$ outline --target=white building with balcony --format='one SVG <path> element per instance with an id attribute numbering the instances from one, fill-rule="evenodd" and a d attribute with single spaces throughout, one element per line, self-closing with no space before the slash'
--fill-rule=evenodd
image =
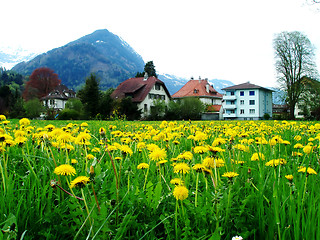
<path id="1" fill-rule="evenodd" d="M 232 86 L 222 89 L 226 92 L 223 98 L 223 118 L 226 120 L 256 120 L 263 119 L 266 113 L 272 118 L 272 90 L 256 85 L 247 82 L 242 84 Z"/>

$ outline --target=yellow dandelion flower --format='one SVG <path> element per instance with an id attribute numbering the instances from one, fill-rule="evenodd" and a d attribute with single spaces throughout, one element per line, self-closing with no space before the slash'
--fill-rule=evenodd
<path id="1" fill-rule="evenodd" d="M 0 119 L 1 121 L 5 121 L 6 120 L 6 116 L 4 115 L 0 115 Z"/>
<path id="2" fill-rule="evenodd" d="M 209 136 L 205 133 L 201 131 L 197 131 L 194 138 L 195 141 L 203 141 L 207 139 L 208 137 Z"/>
<path id="3" fill-rule="evenodd" d="M 72 181 L 71 180 L 70 187 L 71 188 L 75 187 L 79 187 L 81 188 L 85 186 L 90 180 L 90 178 L 85 176 L 80 176 L 76 178 Z"/>
<path id="4" fill-rule="evenodd" d="M 292 156 L 303 156 L 303 154 L 299 152 L 292 152 Z"/>
<path id="5" fill-rule="evenodd" d="M 191 168 L 193 169 L 197 172 L 202 172 L 205 167 L 203 164 L 196 164 Z"/>
<path id="6" fill-rule="evenodd" d="M 313 148 L 312 146 L 308 145 L 304 147 L 303 148 L 303 152 L 306 154 L 310 154 L 312 152 Z"/>
<path id="7" fill-rule="evenodd" d="M 184 186 L 176 186 L 173 191 L 173 195 L 177 200 L 181 200 L 181 201 L 185 200 L 188 196 L 188 189 Z"/>
<path id="8" fill-rule="evenodd" d="M 147 149 L 151 152 L 155 150 L 159 150 L 160 148 L 158 145 L 154 144 L 147 144 Z"/>
<path id="9" fill-rule="evenodd" d="M 189 173 L 190 169 L 191 168 L 187 165 L 189 164 L 183 163 L 177 163 L 174 167 L 174 173 L 181 173 L 186 174 L 184 173 Z"/>
<path id="10" fill-rule="evenodd" d="M 137 167 L 137 169 L 148 169 L 149 168 L 149 164 L 145 163 L 140 163 Z"/>
<path id="11" fill-rule="evenodd" d="M 156 165 L 157 166 L 164 164 L 165 163 L 169 161 L 166 160 L 161 160 L 157 162 Z"/>
<path id="12" fill-rule="evenodd" d="M 197 153 L 202 154 L 208 151 L 208 147 L 202 146 L 197 146 L 193 149 L 194 153 Z"/>
<path id="13" fill-rule="evenodd" d="M 91 154 L 89 154 L 85 157 L 89 160 L 91 160 L 95 158 L 95 156 Z"/>
<path id="14" fill-rule="evenodd" d="M 251 156 L 251 161 L 254 161 L 265 160 L 265 157 L 263 153 L 253 153 L 252 158 Z"/>
<path id="15" fill-rule="evenodd" d="M 167 155 L 165 149 L 157 149 L 153 150 L 149 155 L 149 157 L 151 160 L 158 161 L 163 160 L 165 159 Z"/>
<path id="16" fill-rule="evenodd" d="M 294 140 L 299 141 L 303 138 L 299 135 L 298 135 L 294 137 Z"/>
<path id="17" fill-rule="evenodd" d="M 183 185 L 184 184 L 183 180 L 182 180 L 179 178 L 175 178 L 171 180 L 170 183 L 174 185 Z"/>
<path id="18" fill-rule="evenodd" d="M 224 152 L 225 152 L 225 149 L 223 149 L 219 147 L 208 146 L 208 150 L 213 153 Z"/>
<path id="19" fill-rule="evenodd" d="M 281 159 L 274 159 L 269 161 L 264 165 L 267 166 L 275 167 L 279 165 L 283 165 L 287 163 L 285 159 L 279 158 Z"/>
<path id="20" fill-rule="evenodd" d="M 145 142 L 138 142 L 137 144 L 137 148 L 140 150 L 146 148 L 146 146 Z"/>
<path id="21" fill-rule="evenodd" d="M 102 137 L 103 136 L 106 134 L 106 129 L 102 127 L 100 127 L 99 129 L 99 133 Z"/>
<path id="22" fill-rule="evenodd" d="M 30 125 L 30 120 L 27 118 L 23 118 L 19 120 L 19 124 L 22 126 L 26 126 Z"/>
<path id="23" fill-rule="evenodd" d="M 303 148 L 303 145 L 299 143 L 298 143 L 294 145 L 294 148 L 300 149 L 298 148 Z"/>
<path id="24" fill-rule="evenodd" d="M 289 180 L 290 181 L 294 180 L 293 179 L 293 175 L 285 175 L 285 178 Z"/>
<path id="25" fill-rule="evenodd" d="M 76 171 L 74 167 L 68 164 L 63 164 L 55 168 L 54 173 L 58 175 L 75 175 L 76 173 Z"/>
<path id="26" fill-rule="evenodd" d="M 132 155 L 133 153 L 132 149 L 127 145 L 122 145 L 121 144 L 120 149 L 123 154 L 127 154 Z"/>
<path id="27" fill-rule="evenodd" d="M 71 159 L 71 164 L 75 164 L 79 162 L 75 159 Z"/>
<path id="28" fill-rule="evenodd" d="M 207 168 L 216 168 L 223 167 L 225 163 L 223 159 L 219 158 L 206 157 L 203 161 L 202 164 Z"/>
<path id="29" fill-rule="evenodd" d="M 238 176 L 239 174 L 235 172 L 225 172 L 222 176 L 222 177 L 226 177 L 230 179 L 232 179 L 234 177 Z"/>
<path id="30" fill-rule="evenodd" d="M 312 174 L 317 175 L 317 172 L 313 169 L 309 167 L 308 168 L 301 166 L 299 167 L 298 168 L 298 172 L 306 172 L 306 170 L 308 174 Z"/>

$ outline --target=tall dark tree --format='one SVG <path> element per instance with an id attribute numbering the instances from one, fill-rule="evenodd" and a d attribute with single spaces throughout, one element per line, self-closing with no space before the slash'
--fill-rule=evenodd
<path id="1" fill-rule="evenodd" d="M 37 98 L 39 99 L 47 95 L 56 87 L 61 83 L 61 81 L 56 73 L 51 69 L 46 67 L 42 67 L 35 70 L 33 72 L 30 77 L 30 80 L 26 83 L 26 87 L 23 93 L 23 96 L 25 100 L 29 100 L 33 98 Z"/>
<path id="2" fill-rule="evenodd" d="M 78 95 L 81 101 L 84 105 L 85 113 L 88 117 L 89 118 L 93 118 L 98 114 L 99 110 L 99 104 L 101 97 L 101 93 L 99 89 L 99 82 L 96 75 L 92 73 L 91 74 L 86 80 L 86 82 L 84 88 L 79 91 Z"/>
<path id="3" fill-rule="evenodd" d="M 136 77 L 144 77 L 145 73 L 147 73 L 149 77 L 152 76 L 156 77 L 157 79 L 157 76 L 155 68 L 153 61 L 150 61 L 146 63 L 144 68 L 144 72 L 137 72 Z"/>
<path id="4" fill-rule="evenodd" d="M 302 92 L 304 91 L 303 80 L 304 77 L 313 77 L 317 74 L 315 62 L 314 58 L 315 56 L 314 52 L 314 48 L 310 41 L 306 36 L 299 32 L 296 31 L 292 32 L 282 32 L 276 35 L 273 41 L 274 46 L 276 63 L 275 62 L 276 69 L 278 76 L 278 80 L 281 85 L 281 88 L 285 91 L 287 96 L 286 101 L 289 107 L 290 113 L 290 118 L 294 120 L 294 110 Z"/>

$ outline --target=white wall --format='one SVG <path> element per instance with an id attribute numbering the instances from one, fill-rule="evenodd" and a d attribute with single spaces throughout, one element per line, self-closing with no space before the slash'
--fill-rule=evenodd
<path id="1" fill-rule="evenodd" d="M 142 110 L 142 116 L 140 117 L 146 117 L 150 112 L 150 107 L 153 106 L 153 103 L 156 98 L 154 99 L 150 98 L 150 94 L 165 96 L 165 98 L 164 100 L 167 105 L 170 99 L 163 87 L 164 86 L 160 85 L 160 90 L 156 90 L 156 84 L 150 91 L 148 95 L 146 97 L 142 102 L 138 104 L 138 108 Z M 145 111 L 145 103 L 147 107 L 147 111 Z"/>

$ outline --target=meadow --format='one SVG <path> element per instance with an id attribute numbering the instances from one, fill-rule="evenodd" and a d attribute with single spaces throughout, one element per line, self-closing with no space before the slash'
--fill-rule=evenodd
<path id="1" fill-rule="evenodd" d="M 154 122 L 104 121 L 41 121 L 25 119 L 7 121 L 4 116 L 0 116 L 0 203 L 0 239 L 213 239 L 320 239 L 319 149 L 320 123 L 314 122 L 278 121 L 173 121 Z"/>

